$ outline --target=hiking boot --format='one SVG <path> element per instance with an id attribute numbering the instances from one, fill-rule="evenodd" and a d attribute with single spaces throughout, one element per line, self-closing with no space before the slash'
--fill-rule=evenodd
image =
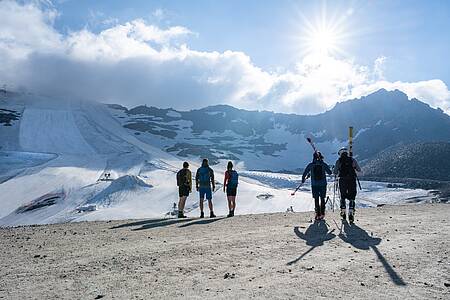
<path id="1" fill-rule="evenodd" d="M 346 220 L 346 214 L 345 209 L 341 209 L 340 215 L 343 220 Z"/>
<path id="2" fill-rule="evenodd" d="M 204 218 L 204 212 L 201 212 L 200 217 L 200 218 Z"/>
<path id="3" fill-rule="evenodd" d="M 210 218 L 214 218 L 217 216 L 213 213 L 215 212 L 210 212 Z"/>
<path id="4" fill-rule="evenodd" d="M 229 211 L 229 214 L 227 216 L 228 218 L 233 216 L 232 211 Z"/>
<path id="5" fill-rule="evenodd" d="M 187 218 L 187 216 L 186 216 L 182 213 L 178 213 L 178 218 Z"/>
<path id="6" fill-rule="evenodd" d="M 315 216 L 315 220 L 317 220 L 315 221 L 320 220 L 320 214 L 316 213 Z"/>
<path id="7" fill-rule="evenodd" d="M 234 217 L 234 208 L 231 212 L 231 217 Z"/>
<path id="8" fill-rule="evenodd" d="M 321 214 L 319 218 L 321 219 L 319 220 L 323 220 L 325 218 L 325 214 Z"/>
<path id="9" fill-rule="evenodd" d="M 349 213 L 349 221 L 352 225 L 354 222 L 354 214 L 353 213 Z"/>

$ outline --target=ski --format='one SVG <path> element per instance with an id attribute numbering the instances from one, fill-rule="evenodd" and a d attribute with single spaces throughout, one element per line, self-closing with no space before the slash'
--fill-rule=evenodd
<path id="1" fill-rule="evenodd" d="M 315 153 L 318 152 L 314 144 L 314 143 L 310 137 L 307 137 L 306 139 L 313 149 Z"/>
<path id="2" fill-rule="evenodd" d="M 353 158 L 353 128 L 351 125 L 349 128 L 349 157 Z M 360 181 L 356 173 L 355 171 L 355 173 L 357 182 L 360 189 L 361 190 L 362 190 Z"/>

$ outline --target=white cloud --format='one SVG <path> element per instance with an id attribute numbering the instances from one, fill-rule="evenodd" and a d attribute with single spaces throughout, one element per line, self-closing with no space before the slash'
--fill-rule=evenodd
<path id="1" fill-rule="evenodd" d="M 366 84 L 356 87 L 352 92 L 352 97 L 359 97 L 364 96 L 383 88 L 390 91 L 397 89 L 407 94 L 410 99 L 415 98 L 424 102 L 435 108 L 440 108 L 450 115 L 450 91 L 444 82 L 438 79 L 434 79 L 430 80 L 415 82 L 404 82 L 398 81 L 394 82 L 382 81 L 378 81 L 371 84 Z"/>
<path id="2" fill-rule="evenodd" d="M 0 1 L 0 59 L 3 63 L 0 67 L 0 82 L 46 94 L 64 95 L 122 103 L 128 105 L 146 104 L 164 107 L 171 106 L 176 108 L 187 109 L 222 103 L 253 109 L 269 109 L 277 111 L 304 113 L 316 113 L 332 107 L 337 102 L 350 98 L 365 95 L 379 88 L 399 89 L 430 104 L 449 111 L 450 93 L 446 85 L 441 80 L 434 80 L 411 83 L 384 81 L 383 71 L 387 58 L 381 57 L 376 60 L 373 67 L 360 66 L 351 60 L 338 59 L 333 57 L 309 55 L 299 62 L 294 70 L 269 72 L 255 66 L 247 54 L 235 51 L 215 52 L 194 51 L 184 44 L 193 33 L 187 28 L 180 26 L 161 28 L 139 19 L 122 24 L 115 24 L 97 34 L 86 29 L 64 35 L 56 31 L 52 25 L 57 13 L 52 7 L 44 8 L 34 4 L 20 5 L 13 1 Z"/>

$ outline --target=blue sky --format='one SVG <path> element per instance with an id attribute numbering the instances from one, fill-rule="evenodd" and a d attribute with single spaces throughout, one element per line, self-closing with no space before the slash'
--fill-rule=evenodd
<path id="1" fill-rule="evenodd" d="M 87 25 L 95 32 L 105 28 L 100 22 L 109 18 L 115 18 L 121 23 L 138 18 L 142 18 L 162 26 L 179 25 L 187 27 L 198 35 L 191 40 L 190 46 L 195 49 L 205 51 L 218 51 L 233 50 L 246 52 L 258 66 L 271 69 L 281 67 L 288 68 L 297 60 L 296 45 L 292 45 L 294 36 L 301 35 L 302 22 L 301 15 L 311 20 L 317 18 L 325 6 L 328 15 L 343 14 L 349 9 L 354 10 L 346 25 L 350 34 L 344 50 L 359 63 L 366 65 L 372 63 L 377 57 L 386 56 L 390 62 L 386 70 L 386 79 L 391 80 L 401 80 L 414 81 L 440 78 L 448 85 L 450 81 L 450 69 L 448 64 L 443 63 L 450 52 L 450 1 L 416 1 L 412 0 L 398 1 L 288 1 L 284 0 L 268 1 L 239 1 L 235 0 L 219 1 L 149 1 L 143 0 L 119 1 L 115 0 L 99 1 L 80 0 L 70 1 L 55 4 L 61 14 L 56 23 L 57 27 L 62 30 L 79 29 Z M 164 13 L 161 19 L 154 15 L 158 9 Z"/>
<path id="2" fill-rule="evenodd" d="M 336 102 L 370 93 L 379 88 L 399 89 L 434 106 L 450 112 L 450 70 L 448 60 L 450 49 L 450 1 L 282 1 L 235 1 L 144 1 L 89 0 L 19 1 L 6 0 L 0 3 L 0 53 L 8 63 L 4 71 L 20 68 L 23 76 L 3 75 L 0 80 L 6 84 L 49 93 L 76 93 L 76 96 L 132 105 L 143 103 L 159 106 L 166 105 L 184 109 L 222 103 L 243 107 L 301 113 L 317 113 L 332 107 Z M 47 82 L 34 73 L 48 71 Z M 28 35 L 24 32 L 24 28 L 34 28 Z"/>

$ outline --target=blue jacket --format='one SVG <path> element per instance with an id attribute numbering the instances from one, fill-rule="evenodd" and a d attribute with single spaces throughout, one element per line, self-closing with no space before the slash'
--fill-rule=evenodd
<path id="1" fill-rule="evenodd" d="M 311 186 L 326 186 L 327 182 L 325 172 L 329 175 L 333 174 L 332 173 L 329 166 L 324 162 L 321 160 L 313 160 L 313 162 L 308 164 L 303 173 L 302 180 L 303 182 L 308 174 L 312 175 L 311 176 Z M 317 163 L 318 164 L 322 165 L 322 179 L 320 180 L 316 180 L 315 177 L 314 171 L 314 167 Z"/>

